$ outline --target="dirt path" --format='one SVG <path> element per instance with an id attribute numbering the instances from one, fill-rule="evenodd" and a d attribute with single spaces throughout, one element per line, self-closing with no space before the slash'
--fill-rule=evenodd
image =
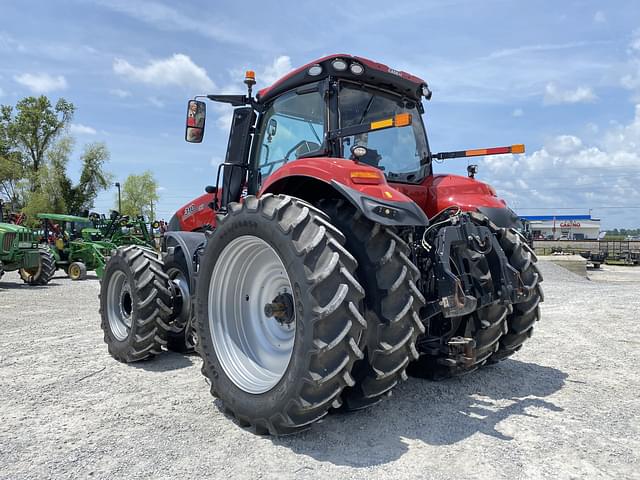
<path id="1" fill-rule="evenodd" d="M 596 282 L 583 279 L 543 262 L 545 301 L 542 319 L 527 347 L 509 360 L 466 377 L 438 383 L 412 378 L 396 390 L 392 398 L 366 411 L 345 415 L 333 414 L 304 434 L 282 438 L 260 437 L 243 430 L 223 414 L 208 392 L 197 357 L 166 353 L 155 360 L 127 367 L 108 356 L 99 325 L 96 279 L 73 283 L 59 274 L 47 288 L 25 288 L 14 273 L 5 275 L 0 284 L 0 479 L 53 478 L 333 478 L 502 478 L 509 479 L 534 478 L 639 478 L 640 466 L 640 326 L 640 279 L 616 283 L 602 275 Z"/>

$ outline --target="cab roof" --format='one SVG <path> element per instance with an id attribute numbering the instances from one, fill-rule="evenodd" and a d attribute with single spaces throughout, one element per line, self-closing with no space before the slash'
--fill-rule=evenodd
<path id="1" fill-rule="evenodd" d="M 292 71 L 278 80 L 274 84 L 259 91 L 256 98 L 259 103 L 266 103 L 280 94 L 308 83 L 312 83 L 330 76 L 347 79 L 387 89 L 419 101 L 422 94 L 422 86 L 427 84 L 424 80 L 409 73 L 396 70 L 386 65 L 362 57 L 345 54 L 332 54 L 304 65 Z M 344 60 L 347 64 L 347 69 L 338 72 L 332 65 L 334 61 L 339 59 Z M 351 66 L 355 63 L 364 67 L 364 71 L 358 75 L 351 72 Z M 310 67 L 321 66 L 320 73 L 314 75 L 310 74 Z"/>

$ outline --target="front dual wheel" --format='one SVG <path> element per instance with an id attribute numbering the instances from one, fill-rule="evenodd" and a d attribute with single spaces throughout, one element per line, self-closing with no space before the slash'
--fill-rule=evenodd
<path id="1" fill-rule="evenodd" d="M 366 323 L 359 311 L 364 292 L 354 275 L 356 262 L 342 245 L 344 238 L 327 220 L 323 214 L 304 202 L 291 197 L 265 195 L 260 198 L 248 196 L 242 205 L 233 204 L 212 235 L 201 258 L 196 305 L 199 342 L 196 348 L 203 359 L 203 373 L 210 381 L 212 394 L 222 400 L 228 412 L 235 416 L 241 425 L 254 427 L 258 433 L 287 434 L 301 430 L 324 416 L 331 407 L 339 407 L 341 390 L 354 384 L 351 371 L 355 362 L 363 358 L 362 349 Z"/>

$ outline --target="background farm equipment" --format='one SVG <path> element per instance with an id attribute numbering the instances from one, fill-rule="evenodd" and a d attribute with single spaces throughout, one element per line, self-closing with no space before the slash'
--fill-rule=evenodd
<path id="1" fill-rule="evenodd" d="M 109 218 L 96 215 L 90 216 L 94 225 L 100 232 L 104 240 L 108 241 L 116 246 L 133 245 L 146 246 L 152 248 L 156 248 L 155 241 L 153 235 L 153 230 L 160 228 L 160 222 L 154 221 L 148 226 L 143 216 L 138 216 L 133 219 L 114 210 Z"/>
<path id="2" fill-rule="evenodd" d="M 23 281 L 30 285 L 44 285 L 48 283 L 55 273 L 55 264 L 54 259 L 48 249 L 39 247 L 37 240 L 33 233 L 25 227 L 7 223 L 0 223 L 0 277 L 2 277 L 5 271 L 11 271 L 18 270 Z"/>
<path id="3" fill-rule="evenodd" d="M 7 204 L 5 204 L 0 198 L 0 223 L 5 223 L 17 225 L 22 225 L 26 218 L 26 214 L 19 212 L 14 212 L 7 208 Z"/>
<path id="4" fill-rule="evenodd" d="M 594 268 L 598 268 L 602 264 L 640 265 L 640 241 L 626 240 L 582 240 L 578 241 L 564 240 L 535 240 L 535 250 L 542 255 L 547 255 L 557 253 L 574 254 L 579 255 L 586 259 L 593 264 Z"/>
<path id="5" fill-rule="evenodd" d="M 432 98 L 426 81 L 360 57 L 332 55 L 298 68 L 253 98 L 254 73 L 246 72 L 247 95 L 207 95 L 207 99 L 235 106 L 225 162 L 219 167 L 215 186 L 206 187 L 207 194 L 179 210 L 169 224 L 175 230 L 165 234 L 162 256 L 138 245 L 119 248 L 107 263 L 100 293 L 102 324 L 110 354 L 122 362 L 142 360 L 160 352 L 172 335 L 186 338 L 191 324 L 211 391 L 243 425 L 252 425 L 258 433 L 286 434 L 305 429 L 333 408 L 362 409 L 383 400 L 410 370 L 417 375 L 440 379 L 468 372 L 511 356 L 530 337 L 543 299 L 535 255 L 520 232 L 521 222 L 491 187 L 474 176 L 434 175 L 431 160 L 524 152 L 523 146 L 431 153 L 422 121 L 423 101 Z M 194 99 L 189 103 L 185 139 L 195 144 L 203 141 L 206 105 Z"/>
<path id="6" fill-rule="evenodd" d="M 42 220 L 41 241 L 47 244 L 55 260 L 56 267 L 64 270 L 72 280 L 80 280 L 86 278 L 87 271 L 95 271 L 98 278 L 102 277 L 106 262 L 112 251 L 116 249 L 116 245 L 103 239 L 101 231 L 93 227 L 93 223 L 89 218 L 57 214 L 38 214 L 38 218 Z"/>

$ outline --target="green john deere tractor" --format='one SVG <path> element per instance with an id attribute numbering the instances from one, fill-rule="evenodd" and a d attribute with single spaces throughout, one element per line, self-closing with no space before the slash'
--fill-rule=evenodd
<path id="1" fill-rule="evenodd" d="M 55 273 L 55 261 L 48 248 L 39 247 L 36 237 L 28 228 L 18 225 L 7 223 L 0 223 L 0 277 L 2 277 L 5 271 L 13 271 L 18 270 L 23 281 L 30 285 L 44 285 L 48 283 Z"/>
<path id="2" fill-rule="evenodd" d="M 105 264 L 112 251 L 117 248 L 115 244 L 105 239 L 100 229 L 94 227 L 90 218 L 67 215 L 46 213 L 36 215 L 42 222 L 42 241 L 47 244 L 55 259 L 56 267 L 64 270 L 72 280 L 81 280 L 86 278 L 87 271 L 95 270 L 98 279 L 102 277 Z"/>

